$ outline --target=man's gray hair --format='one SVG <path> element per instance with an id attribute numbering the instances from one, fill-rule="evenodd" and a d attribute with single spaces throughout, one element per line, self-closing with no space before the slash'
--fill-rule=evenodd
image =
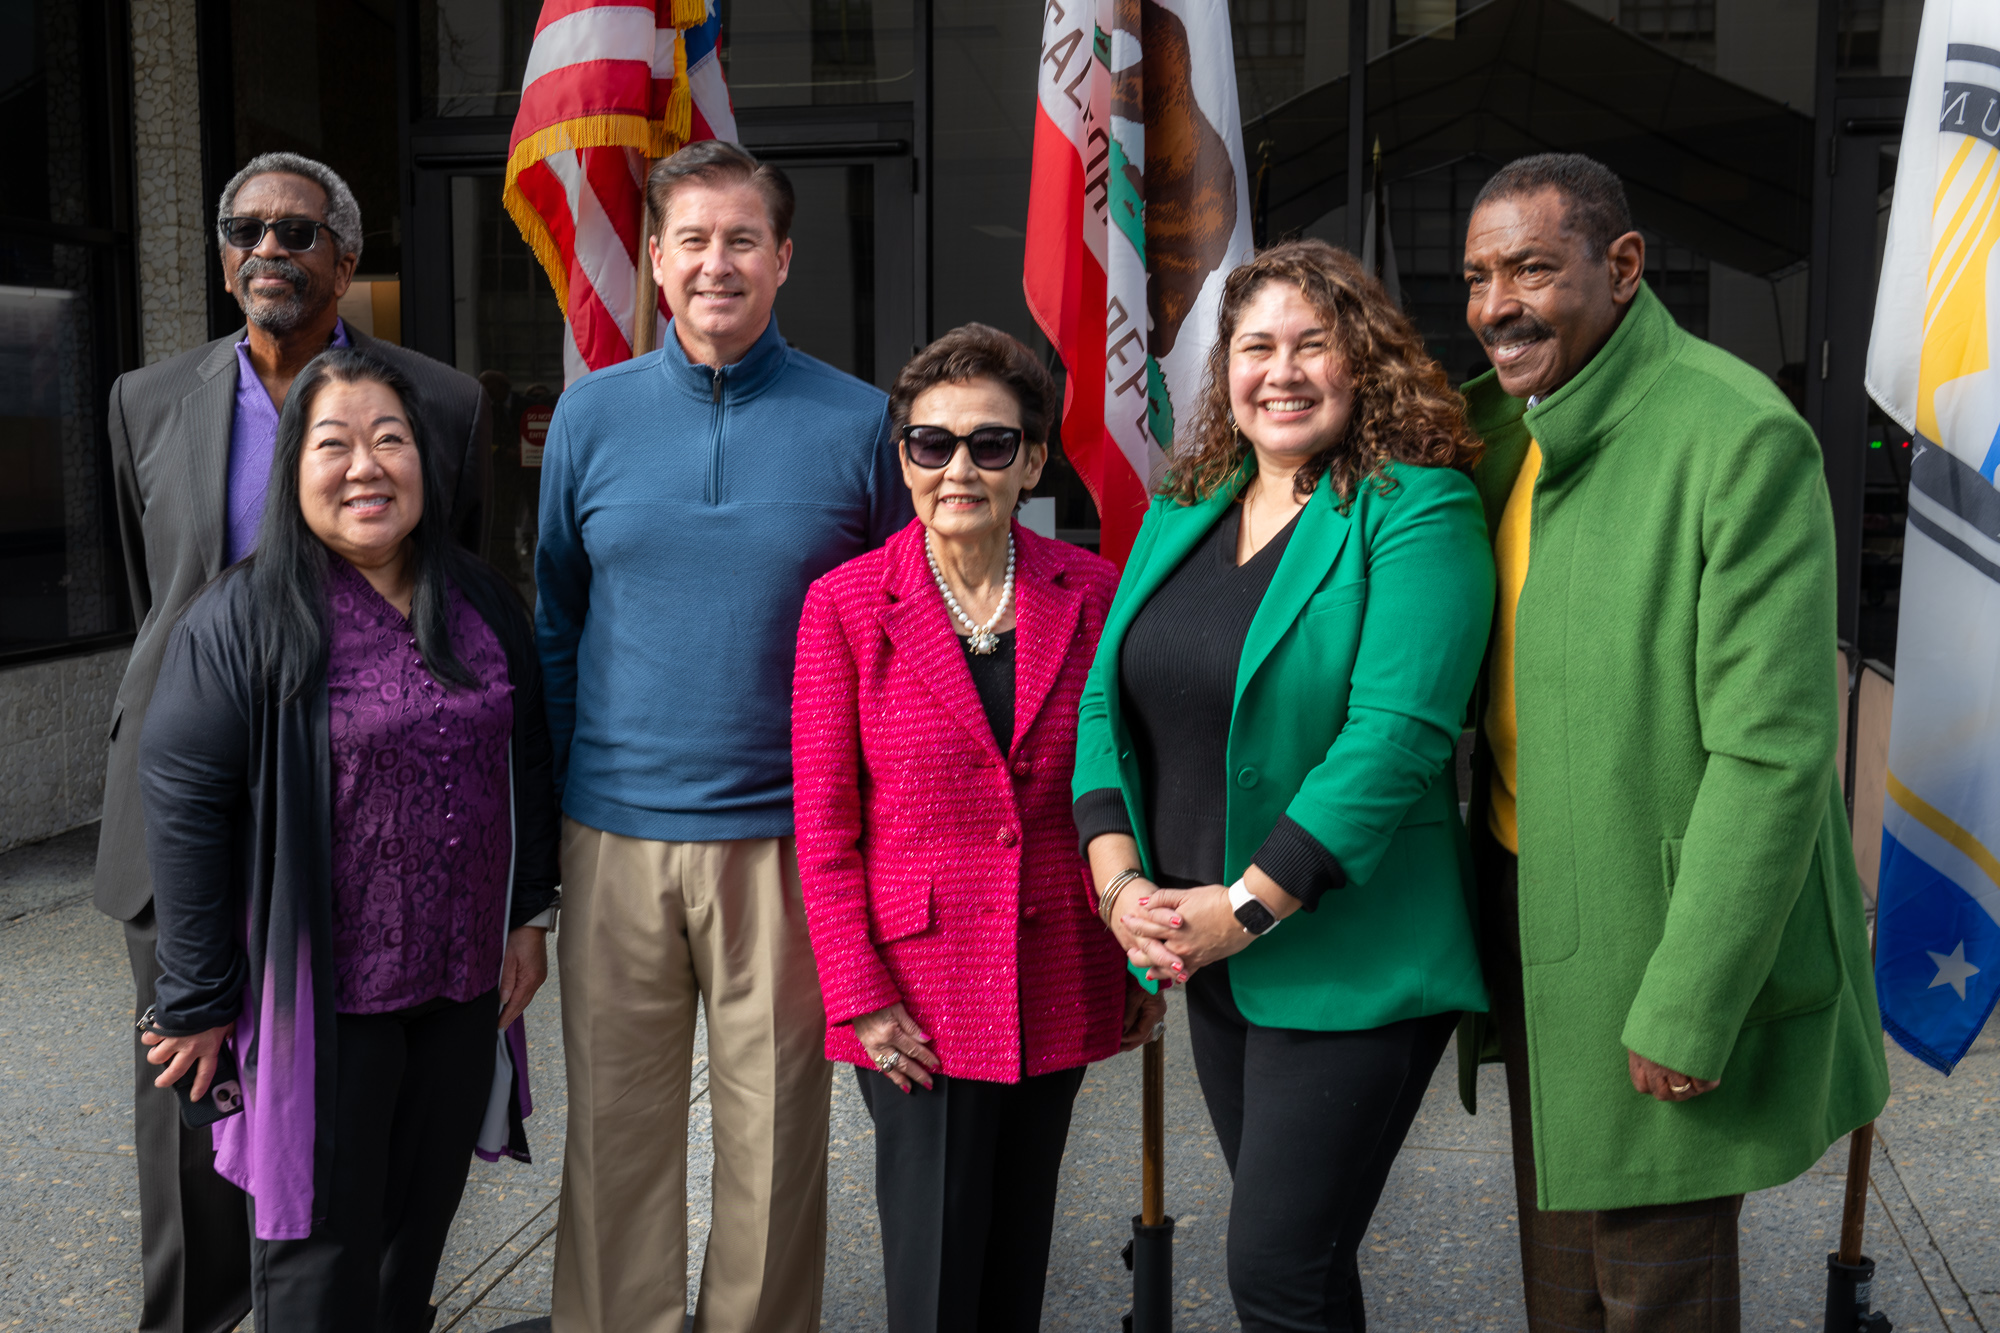
<path id="1" fill-rule="evenodd" d="M 326 224 L 337 234 L 341 254 L 361 255 L 363 248 L 362 218 L 358 202 L 345 180 L 329 167 L 315 160 L 290 152 L 269 152 L 254 157 L 228 181 L 220 196 L 218 219 L 232 216 L 237 195 L 244 183 L 254 177 L 274 173 L 294 174 L 313 181 L 323 189 L 327 198 Z"/>

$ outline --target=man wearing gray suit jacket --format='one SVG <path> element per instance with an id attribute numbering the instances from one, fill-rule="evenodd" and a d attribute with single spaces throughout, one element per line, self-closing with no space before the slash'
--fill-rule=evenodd
<path id="1" fill-rule="evenodd" d="M 253 548 L 281 409 L 293 379 L 313 357 L 331 345 L 353 345 L 393 363 L 415 386 L 420 402 L 419 426 L 436 445 L 449 491 L 425 502 L 448 504 L 460 539 L 478 550 L 490 473 L 491 419 L 487 397 L 471 376 L 344 326 L 335 307 L 354 275 L 362 249 L 360 209 L 346 183 L 327 166 L 292 154 L 272 152 L 251 160 L 221 195 L 218 236 L 225 280 L 247 317 L 247 329 L 119 378 L 110 395 L 109 420 L 118 521 L 133 605 L 141 622 L 114 708 L 95 881 L 95 905 L 124 924 L 141 1015 L 154 1003 L 156 929 L 135 764 L 140 734 L 172 625 L 202 586 Z M 234 1328 L 250 1309 L 250 1240 L 244 1196 L 215 1173 L 210 1132 L 183 1128 L 175 1091 L 158 1088 L 135 1032 L 135 1142 L 139 1169 L 144 1290 L 141 1333 L 213 1333 Z"/>

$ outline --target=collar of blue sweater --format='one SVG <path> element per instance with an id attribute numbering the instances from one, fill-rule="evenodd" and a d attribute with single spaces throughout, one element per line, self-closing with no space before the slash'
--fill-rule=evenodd
<path id="1" fill-rule="evenodd" d="M 778 380 L 788 361 L 789 349 L 779 332 L 778 322 L 774 313 L 760 336 L 740 360 L 718 370 L 705 364 L 690 360 L 678 340 L 673 321 L 669 322 L 665 341 L 660 351 L 661 366 L 675 384 L 691 395 L 704 400 L 712 400 L 716 395 L 718 378 L 729 399 L 734 401 L 757 394 Z"/>

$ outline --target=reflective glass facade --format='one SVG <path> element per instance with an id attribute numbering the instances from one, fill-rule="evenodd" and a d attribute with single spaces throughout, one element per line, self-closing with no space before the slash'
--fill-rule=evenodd
<path id="1" fill-rule="evenodd" d="M 122 84 L 123 7 L 66 0 L 8 0 L 0 5 L 0 140 L 9 146 L 8 188 L 0 202 L 0 664 L 108 641 L 132 625 L 116 539 L 105 411 L 110 382 L 134 355 L 126 91 Z"/>

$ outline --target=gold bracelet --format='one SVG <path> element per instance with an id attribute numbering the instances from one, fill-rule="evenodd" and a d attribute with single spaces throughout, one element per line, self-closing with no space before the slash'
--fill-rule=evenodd
<path id="1" fill-rule="evenodd" d="M 1117 875 L 1110 881 L 1100 895 L 1098 912 L 1101 921 L 1109 927 L 1110 923 L 1109 915 L 1119 893 L 1126 884 L 1135 879 L 1143 878 L 1143 871 L 1137 868 L 1128 868 Z"/>

